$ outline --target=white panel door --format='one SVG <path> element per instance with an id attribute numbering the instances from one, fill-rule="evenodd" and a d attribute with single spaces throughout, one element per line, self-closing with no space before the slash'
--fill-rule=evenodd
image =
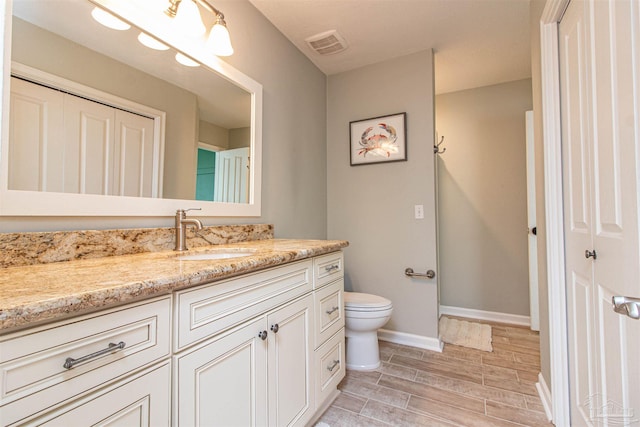
<path id="1" fill-rule="evenodd" d="M 640 321 L 614 312 L 611 301 L 614 295 L 640 296 L 639 204 L 640 128 L 640 33 L 640 2 L 625 0 L 574 1 L 570 4 L 560 24 L 560 59 L 561 69 L 566 252 L 571 400 L 572 425 L 631 425 L 640 421 Z"/>
<path id="2" fill-rule="evenodd" d="M 248 203 L 249 170 L 249 147 L 241 148 L 216 152 L 215 185 L 214 195 L 215 201 L 235 203 Z"/>
<path id="3" fill-rule="evenodd" d="M 111 107 L 84 99 L 73 95 L 65 94 L 64 101 L 64 161 L 59 167 L 63 168 L 64 184 L 63 192 L 85 194 L 111 194 L 113 186 L 111 165 L 113 161 L 114 151 L 114 133 L 115 109 Z"/>
<path id="4" fill-rule="evenodd" d="M 113 194 L 121 196 L 158 197 L 158 166 L 155 160 L 157 156 L 153 138 L 154 123 L 152 119 L 121 110 L 115 110 L 115 126 L 116 132 L 115 136 L 114 177 L 114 190 Z"/>
<path id="5" fill-rule="evenodd" d="M 530 328 L 535 331 L 539 331 L 539 301 L 538 276 L 536 210 L 535 160 L 535 146 L 533 116 L 533 111 L 527 111 L 525 114 L 526 128 L 526 152 L 527 192 L 527 210 L 528 232 L 529 287 L 530 305 Z"/>
<path id="6" fill-rule="evenodd" d="M 640 133 L 640 3 L 636 0 L 598 0 L 590 2 L 590 11 L 593 18 L 591 29 L 594 57 L 592 65 L 593 97 L 592 109 L 593 157 L 594 250 L 600 255 L 594 262 L 595 317 L 598 329 L 596 339 L 601 403 L 597 415 L 605 425 L 640 424 L 640 322 L 612 311 L 611 300 L 616 295 L 640 297 L 639 201 Z"/>
<path id="7" fill-rule="evenodd" d="M 62 125 L 63 117 L 63 93 L 55 90 L 11 77 L 10 133 L 9 166 L 8 187 L 13 190 L 42 191 L 62 191 L 63 185 L 63 178 L 58 169 L 47 165 L 62 164 L 64 155 L 63 142 L 63 129 Z"/>
<path id="8" fill-rule="evenodd" d="M 583 0 L 572 1 L 560 24 L 559 50 L 561 63 L 562 111 L 563 174 L 564 188 L 564 209 L 566 244 L 566 259 L 567 307 L 569 344 L 571 396 L 571 418 L 575 425 L 591 425 L 589 402 L 597 393 L 594 338 L 595 328 L 592 299 L 593 291 L 593 266 L 591 260 L 585 258 L 584 251 L 592 248 L 591 199 L 589 157 L 589 117 L 587 93 L 588 54 L 587 41 L 587 11 Z"/>

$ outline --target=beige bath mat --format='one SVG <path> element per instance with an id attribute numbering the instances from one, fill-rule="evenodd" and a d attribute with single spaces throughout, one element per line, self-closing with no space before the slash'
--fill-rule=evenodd
<path id="1" fill-rule="evenodd" d="M 443 316 L 439 320 L 440 339 L 446 343 L 477 349 L 490 352 L 492 349 L 491 326 L 489 325 L 453 319 Z"/>

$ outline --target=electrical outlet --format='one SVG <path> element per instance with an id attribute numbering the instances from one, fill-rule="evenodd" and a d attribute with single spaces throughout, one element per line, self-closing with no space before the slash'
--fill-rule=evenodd
<path id="1" fill-rule="evenodd" d="M 424 219 L 424 206 L 422 205 L 415 205 L 414 208 L 414 215 L 415 219 Z"/>

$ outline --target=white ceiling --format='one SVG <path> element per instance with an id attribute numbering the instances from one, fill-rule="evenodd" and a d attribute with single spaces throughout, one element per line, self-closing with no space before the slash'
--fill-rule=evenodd
<path id="1" fill-rule="evenodd" d="M 435 51 L 435 75 L 436 93 L 443 93 L 527 78 L 531 76 L 529 17 L 529 0 L 249 0 L 253 5 L 266 17 L 324 73 L 330 75 L 431 48 Z M 333 55 L 322 56 L 309 49 L 304 38 L 329 30 L 337 30 L 344 38 L 349 46 L 347 50 Z"/>

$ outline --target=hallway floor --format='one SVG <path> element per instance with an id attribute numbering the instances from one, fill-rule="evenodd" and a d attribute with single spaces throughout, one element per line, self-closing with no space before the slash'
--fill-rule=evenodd
<path id="1" fill-rule="evenodd" d="M 380 349 L 382 365 L 377 371 L 369 372 L 348 371 L 339 388 L 342 392 L 318 421 L 332 427 L 353 426 L 477 426 L 553 426 L 547 420 L 535 386 L 540 369 L 539 334 L 523 327 L 485 322 L 492 325 L 493 353 L 446 344 L 442 353 L 380 341 Z"/>

